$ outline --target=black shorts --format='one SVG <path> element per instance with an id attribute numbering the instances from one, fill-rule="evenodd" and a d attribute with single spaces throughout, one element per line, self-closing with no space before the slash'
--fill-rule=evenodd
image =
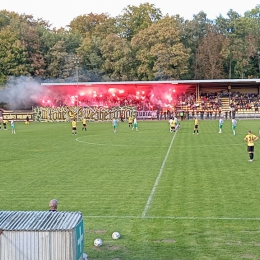
<path id="1" fill-rule="evenodd" d="M 198 125 L 195 125 L 194 128 L 197 129 L 198 129 Z"/>
<path id="2" fill-rule="evenodd" d="M 83 124 L 83 127 L 86 127 L 86 124 Z"/>
<path id="3" fill-rule="evenodd" d="M 72 130 L 75 131 L 76 129 L 76 127 L 72 127 Z"/>
<path id="4" fill-rule="evenodd" d="M 254 146 L 248 146 L 247 149 L 248 152 L 254 152 Z"/>

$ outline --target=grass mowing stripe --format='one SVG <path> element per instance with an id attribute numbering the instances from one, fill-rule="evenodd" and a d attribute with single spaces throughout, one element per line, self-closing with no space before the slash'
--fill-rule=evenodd
<path id="1" fill-rule="evenodd" d="M 81 211 L 84 218 L 84 229 L 85 233 L 84 248 L 90 259 L 97 260 L 111 259 L 134 260 L 172 259 L 185 260 L 226 260 L 259 259 L 260 187 L 259 177 L 260 155 L 259 140 L 255 145 L 255 161 L 249 164 L 246 144 L 243 140 L 249 128 L 254 134 L 259 132 L 259 120 L 243 120 L 238 122 L 237 135 L 233 136 L 231 129 L 231 121 L 226 119 L 222 134 L 218 134 L 218 121 L 200 121 L 200 135 L 193 135 L 194 120 L 181 121 L 181 128 L 174 141 L 159 182 L 146 215 L 143 219 L 142 214 L 173 136 L 169 131 L 168 121 L 140 121 L 139 132 L 132 132 L 127 123 L 119 124 L 118 134 L 114 134 L 110 123 L 88 123 L 88 131 L 78 131 L 78 136 L 71 135 L 71 123 L 33 123 L 28 126 L 23 123 L 17 123 L 17 135 L 12 135 L 10 129 L 0 132 L 2 152 L 0 159 L 1 165 L 0 181 L 1 185 L 1 210 L 48 210 L 49 199 L 57 198 L 59 202 L 59 211 Z M 103 240 L 103 246 L 97 248 L 92 243 L 98 236 Z M 111 234 L 115 231 L 120 231 L 121 239 L 112 241 Z M 95 145 L 75 141 L 77 137 L 81 141 L 91 142 Z"/>
<path id="2" fill-rule="evenodd" d="M 218 147 L 233 146 L 240 146 L 244 145 L 245 147 L 245 144 L 244 143 L 241 143 L 237 144 L 215 144 L 214 147 L 220 146 Z M 197 145 L 192 145 L 194 146 L 190 145 L 178 145 L 177 147 L 177 145 L 174 147 L 179 148 L 197 148 Z M 200 147 L 212 147 L 212 145 L 208 144 L 210 145 L 200 145 Z"/>
<path id="3" fill-rule="evenodd" d="M 163 162 L 158 175 L 156 179 L 155 183 L 148 199 L 143 212 L 142 214 L 142 218 L 144 218 L 145 217 L 150 205 L 154 194 L 158 185 L 160 179 L 163 172 L 164 167 L 166 162 L 172 146 L 174 140 L 177 133 L 177 131 L 176 131 L 173 136 L 169 147 Z"/>
<path id="4" fill-rule="evenodd" d="M 76 141 L 80 143 L 84 143 L 90 145 L 102 146 L 117 147 L 136 147 L 137 144 L 132 144 L 134 145 L 128 144 L 118 144 L 120 145 L 114 144 L 105 143 L 89 142 L 80 140 L 80 138 L 83 138 L 81 137 L 77 138 L 76 137 Z M 142 148 L 156 148 L 159 146 L 146 146 L 142 145 Z M 94 135 L 97 136 L 99 135 Z"/>
<path id="5" fill-rule="evenodd" d="M 258 217 L 254 218 L 236 217 L 193 217 L 186 217 L 182 216 L 178 217 L 174 216 L 147 216 L 143 217 L 137 216 L 104 216 L 106 215 L 100 216 L 88 216 L 84 215 L 83 218 L 86 219 L 97 218 L 104 219 L 102 218 L 109 219 L 152 219 L 160 219 L 183 220 L 208 220 L 225 220 L 234 221 L 238 220 L 245 221 L 260 221 L 260 218 Z"/>

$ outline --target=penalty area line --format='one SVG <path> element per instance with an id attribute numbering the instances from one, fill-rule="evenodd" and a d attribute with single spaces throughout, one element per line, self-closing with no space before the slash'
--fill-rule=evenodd
<path id="1" fill-rule="evenodd" d="M 164 159 L 158 175 L 156 179 L 155 183 L 148 199 L 142 214 L 142 218 L 144 218 L 145 217 L 148 210 L 152 201 L 154 195 L 158 185 L 164 169 L 166 161 L 167 161 L 168 157 L 169 154 L 175 138 L 177 133 L 177 131 L 176 131 L 173 136 L 169 147 L 165 157 Z"/>

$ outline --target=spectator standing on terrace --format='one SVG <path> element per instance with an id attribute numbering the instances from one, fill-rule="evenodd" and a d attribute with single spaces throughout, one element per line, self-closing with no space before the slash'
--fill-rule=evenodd
<path id="1" fill-rule="evenodd" d="M 196 131 L 197 133 L 198 135 L 199 133 L 199 129 L 198 131 L 199 123 L 199 122 L 197 118 L 195 116 L 194 121 L 194 130 L 193 134 L 195 134 Z"/>
<path id="2" fill-rule="evenodd" d="M 27 114 L 25 124 L 28 124 L 29 126 L 29 116 Z"/>
<path id="3" fill-rule="evenodd" d="M 224 122 L 223 118 L 221 117 L 219 120 L 219 133 L 222 133 L 222 130 Z"/>
<path id="4" fill-rule="evenodd" d="M 232 121 L 232 127 L 233 135 L 236 135 L 236 128 L 237 122 L 235 118 L 233 118 Z"/>
<path id="5" fill-rule="evenodd" d="M 58 205 L 58 201 L 56 199 L 52 199 L 49 203 L 49 207 L 50 207 L 49 211 L 56 212 L 57 210 Z"/>
<path id="6" fill-rule="evenodd" d="M 15 125 L 15 123 L 13 119 L 12 118 L 11 123 L 12 134 L 16 134 Z M 5 129 L 6 129 L 6 128 L 5 127 Z"/>
<path id="7" fill-rule="evenodd" d="M 122 112 L 120 115 L 120 121 L 123 122 L 124 122 L 124 116 Z"/>
<path id="8" fill-rule="evenodd" d="M 77 135 L 77 124 L 76 119 L 73 119 L 72 124 L 72 133 L 73 135 Z"/>
<path id="9" fill-rule="evenodd" d="M 258 141 L 258 137 L 253 134 L 252 133 L 249 129 L 248 133 L 244 139 L 245 142 L 246 140 L 247 144 L 247 150 L 249 154 L 249 158 L 250 158 L 249 162 L 252 162 L 254 157 L 254 143 L 257 139 Z"/>
<path id="10" fill-rule="evenodd" d="M 182 110 L 180 113 L 181 120 L 185 119 L 184 118 L 184 112 Z M 177 123 L 178 125 L 178 122 Z"/>
<path id="11" fill-rule="evenodd" d="M 87 119 L 84 117 L 82 121 L 82 132 L 83 130 L 87 131 Z"/>

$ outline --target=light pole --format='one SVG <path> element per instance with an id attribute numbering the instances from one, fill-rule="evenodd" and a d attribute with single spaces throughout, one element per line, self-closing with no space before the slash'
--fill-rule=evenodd
<path id="1" fill-rule="evenodd" d="M 78 66 L 81 60 L 78 56 L 75 56 L 73 59 L 75 65 L 76 71 L 77 88 L 77 102 L 76 100 L 77 104 L 77 123 L 79 120 L 79 94 L 78 90 L 79 78 L 79 68 Z"/>

